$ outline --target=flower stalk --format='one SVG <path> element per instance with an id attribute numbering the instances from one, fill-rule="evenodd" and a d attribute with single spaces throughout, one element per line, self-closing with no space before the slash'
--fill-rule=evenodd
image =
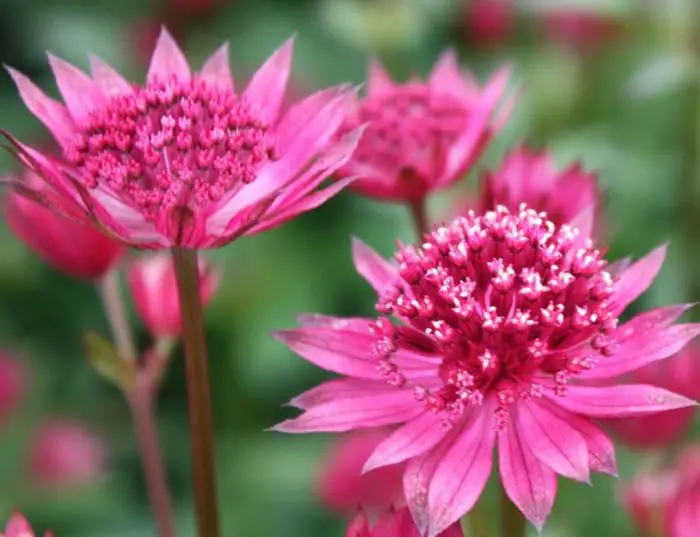
<path id="1" fill-rule="evenodd" d="M 476 503 L 469 513 L 467 518 L 469 531 L 468 535 L 471 537 L 487 537 L 491 534 L 488 530 L 488 526 L 485 509 L 484 508 L 484 500 L 482 499 Z"/>
<path id="2" fill-rule="evenodd" d="M 410 203 L 411 215 L 414 223 L 418 238 L 418 242 L 421 242 L 425 233 L 429 232 L 429 223 L 427 217 L 425 198 L 419 198 L 421 199 L 415 200 Z"/>
<path id="3" fill-rule="evenodd" d="M 182 318 L 182 334 L 185 350 L 186 377 L 192 456 L 195 509 L 197 524 L 197 533 L 199 537 L 219 537 L 218 507 L 215 468 L 213 417 L 202 305 L 199 290 L 198 251 L 174 247 L 171 252 L 176 274 Z"/>
<path id="4" fill-rule="evenodd" d="M 523 515 L 517 507 L 512 503 L 501 483 L 500 487 L 501 527 L 501 533 L 502 537 L 525 537 L 526 533 L 526 521 Z"/>

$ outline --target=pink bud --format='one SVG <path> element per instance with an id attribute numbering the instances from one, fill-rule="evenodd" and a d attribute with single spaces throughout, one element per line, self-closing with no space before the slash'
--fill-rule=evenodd
<path id="1" fill-rule="evenodd" d="M 154 336 L 165 337 L 174 337 L 180 334 L 181 317 L 175 271 L 169 253 L 143 255 L 131 263 L 127 275 L 129 286 L 138 314 L 148 329 Z M 204 307 L 208 304 L 219 287 L 219 272 L 211 267 L 205 260 L 200 259 L 199 269 L 200 281 L 200 296 Z"/>
<path id="2" fill-rule="evenodd" d="M 359 505 L 367 510 L 382 511 L 403 501 L 402 488 L 403 464 L 381 467 L 362 475 L 362 469 L 368 458 L 381 441 L 386 438 L 387 431 L 376 429 L 343 435 L 332 447 L 320 470 L 317 487 L 318 494 L 327 507 L 342 512 L 353 512 Z"/>
<path id="3" fill-rule="evenodd" d="M 19 512 L 14 512 L 8 521 L 4 533 L 0 535 L 0 537 L 35 537 L 35 534 L 28 522 Z M 47 531 L 44 535 L 44 537 L 52 537 L 51 533 Z"/>
<path id="4" fill-rule="evenodd" d="M 91 482 L 103 472 L 105 464 L 105 449 L 100 439 L 84 424 L 76 421 L 54 420 L 41 425 L 35 434 L 30 447 L 29 470 L 30 474 L 40 485 L 52 487 L 74 486 Z"/>
<path id="5" fill-rule="evenodd" d="M 20 363 L 4 352 L 0 352 L 0 425 L 13 412 L 22 396 L 25 388 L 25 372 L 24 368 Z"/>
<path id="6" fill-rule="evenodd" d="M 674 471 L 653 471 L 647 470 L 637 475 L 622 491 L 622 502 L 642 535 L 649 535 L 658 534 L 659 530 L 663 527 L 668 516 L 668 512 L 680 486 L 679 476 Z"/>
<path id="7" fill-rule="evenodd" d="M 512 35 L 515 28 L 515 10 L 511 0 L 474 0 L 467 3 L 465 10 L 465 26 L 469 40 L 478 46 L 487 47 L 496 46 L 506 41 Z"/>
<path id="8" fill-rule="evenodd" d="M 91 225 L 87 220 L 75 221 L 59 215 L 37 203 L 9 190 L 5 199 L 5 213 L 7 224 L 14 234 L 26 244 L 43 260 L 58 270 L 76 278 L 92 279 L 101 277 L 120 259 L 125 250 L 124 246 L 107 237 Z M 26 182 L 40 182 L 28 171 L 25 178 Z"/>
<path id="9" fill-rule="evenodd" d="M 591 10 L 579 9 L 572 7 L 563 7 L 550 9 L 543 15 L 542 22 L 546 35 L 550 41 L 584 52 L 588 52 L 603 44 L 619 34 L 621 29 L 618 21 L 611 17 Z"/>

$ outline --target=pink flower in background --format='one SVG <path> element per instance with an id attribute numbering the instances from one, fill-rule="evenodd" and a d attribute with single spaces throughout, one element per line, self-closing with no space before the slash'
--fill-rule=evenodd
<path id="1" fill-rule="evenodd" d="M 601 380 L 610 379 L 675 354 L 700 331 L 700 324 L 673 324 L 687 306 L 662 307 L 641 314 L 618 327 L 618 317 L 653 281 L 666 255 L 663 246 L 624 270 L 615 279 L 605 270 L 606 262 L 585 233 L 566 225 L 558 226 L 542 214 L 525 208 L 513 213 L 502 207 L 479 216 L 471 214 L 430 232 L 421 247 L 401 246 L 394 265 L 358 241 L 354 246 L 355 268 L 377 290 L 379 319 L 304 316 L 301 328 L 277 333 L 277 338 L 308 361 L 344 376 L 319 386 L 292 401 L 304 414 L 275 426 L 283 432 L 339 432 L 400 424 L 375 450 L 364 465 L 365 471 L 405 461 L 403 483 L 406 500 L 421 534 L 434 537 L 469 511 L 478 499 L 491 472 L 494 446 L 498 448 L 499 477 L 510 499 L 536 527 L 542 528 L 555 500 L 557 474 L 588 483 L 590 471 L 617 474 L 613 444 L 595 420 L 637 416 L 695 405 L 694 401 L 656 386 L 643 384 L 598 385 Z"/>
<path id="2" fill-rule="evenodd" d="M 35 434 L 30 447 L 30 474 L 39 485 L 54 487 L 63 487 L 79 485 L 91 482 L 103 472 L 105 465 L 105 448 L 101 440 L 89 429 L 87 425 L 76 421 L 60 420 L 54 420 L 42 424 Z"/>
<path id="3" fill-rule="evenodd" d="M 353 157 L 339 172 L 340 177 L 360 177 L 353 185 L 354 189 L 365 195 L 387 201 L 419 203 L 431 192 L 447 187 L 462 177 L 476 161 L 485 147 L 507 118 L 510 106 L 506 106 L 493 122 L 491 117 L 505 93 L 508 79 L 508 69 L 502 69 L 481 89 L 470 75 L 462 75 L 455 54 L 448 52 L 442 55 L 427 81 L 411 81 L 405 84 L 397 84 L 392 81 L 379 63 L 372 62 L 369 72 L 367 96 L 357 104 L 356 112 L 348 117 L 343 130 L 352 132 L 361 125 L 370 123 Z"/>
<path id="4" fill-rule="evenodd" d="M 28 522 L 19 512 L 14 512 L 10 518 L 6 526 L 4 533 L 0 534 L 0 537 L 35 537 L 35 534 Z M 52 532 L 46 531 L 43 537 L 53 537 Z"/>
<path id="5" fill-rule="evenodd" d="M 127 278 L 132 298 L 138 314 L 151 334 L 158 337 L 175 337 L 180 334 L 181 324 L 181 316 L 175 272 L 171 257 L 163 253 L 142 256 L 131 262 L 127 274 Z M 200 296 L 204 307 L 208 304 L 218 289 L 220 281 L 220 273 L 201 257 L 199 261 L 200 289 Z"/>
<path id="6" fill-rule="evenodd" d="M 346 533 L 346 537 L 420 537 L 419 531 L 411 517 L 409 510 L 406 507 L 397 511 L 391 511 L 381 517 L 379 521 L 371 528 L 367 518 L 364 512 L 360 511 L 351 522 Z M 460 524 L 457 522 L 440 534 L 440 537 L 464 537 Z"/>
<path id="7" fill-rule="evenodd" d="M 382 512 L 403 502 L 402 482 L 403 464 L 391 465 L 362 474 L 362 469 L 366 460 L 387 435 L 387 430 L 369 430 L 345 434 L 333 445 L 320 470 L 318 485 L 318 494 L 326 506 L 339 511 L 352 512 L 360 506 L 367 511 Z"/>
<path id="8" fill-rule="evenodd" d="M 100 278 L 114 266 L 122 257 L 125 251 L 124 246 L 106 236 L 95 228 L 93 224 L 79 212 L 72 212 L 70 204 L 64 208 L 61 197 L 37 176 L 29 171 L 25 171 L 23 178 L 7 177 L 6 181 L 18 183 L 30 190 L 29 196 L 41 196 L 53 209 L 15 191 L 8 192 L 4 201 L 5 217 L 9 228 L 43 260 L 54 268 L 75 278 L 92 279 Z"/>
<path id="9" fill-rule="evenodd" d="M 464 23 L 469 41 L 481 47 L 490 47 L 499 45 L 508 40 L 515 30 L 516 18 L 516 12 L 511 0 L 470 0 L 465 3 L 464 16 Z"/>
<path id="10" fill-rule="evenodd" d="M 319 185 L 351 156 L 362 131 L 357 128 L 338 141 L 335 135 L 353 99 L 353 92 L 344 87 L 322 90 L 301 101 L 280 118 L 279 113 L 291 67 L 292 41 L 287 42 L 257 71 L 243 93 L 236 93 L 230 72 L 226 45 L 213 54 L 198 73 L 193 73 L 173 38 L 163 29 L 152 58 L 145 87 L 131 84 L 98 58 L 91 58 L 92 78 L 61 59 L 50 55 L 50 63 L 65 105 L 49 98 L 23 74 L 10 69 L 25 104 L 49 129 L 62 148 L 63 158 L 55 159 L 9 137 L 23 163 L 40 175 L 73 211 L 80 213 L 111 235 L 134 247 L 156 249 L 178 246 L 189 248 L 217 248 L 243 235 L 265 231 L 320 205 L 343 188 L 348 180 L 318 191 Z M 51 206 L 40 189 L 17 179 L 8 184 L 20 194 L 33 196 Z"/>
<path id="11" fill-rule="evenodd" d="M 26 373 L 23 365 L 6 352 L 0 351 L 0 426 L 14 412 L 25 391 L 25 380 Z"/>
<path id="12" fill-rule="evenodd" d="M 643 449 L 661 448 L 675 441 L 684 435 L 690 427 L 695 412 L 695 408 L 685 408 L 655 415 L 608 422 L 609 426 L 621 441 L 634 448 Z M 693 399 L 700 399 L 700 352 L 696 346 L 689 346 L 671 359 L 651 364 L 634 372 L 624 379 L 635 383 L 654 384 Z"/>
<path id="13" fill-rule="evenodd" d="M 614 37 L 620 30 L 619 22 L 608 15 L 590 10 L 568 6 L 570 7 L 548 8 L 542 15 L 541 21 L 548 40 L 584 52 L 588 52 Z"/>

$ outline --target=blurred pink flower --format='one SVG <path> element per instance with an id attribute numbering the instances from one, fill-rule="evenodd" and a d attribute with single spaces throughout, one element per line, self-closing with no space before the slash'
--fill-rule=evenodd
<path id="1" fill-rule="evenodd" d="M 469 41 L 480 47 L 490 47 L 499 45 L 508 40 L 515 30 L 516 14 L 512 0 L 470 0 L 465 3 L 464 14 L 464 23 Z"/>
<path id="2" fill-rule="evenodd" d="M 621 30 L 619 22 L 611 16 L 588 9 L 570 6 L 566 7 L 553 7 L 544 12 L 540 18 L 547 38 L 551 41 L 584 52 L 588 52 L 615 37 Z"/>
<path id="3" fill-rule="evenodd" d="M 140 317 L 151 334 L 158 337 L 174 337 L 180 335 L 181 321 L 181 316 L 175 271 L 171 257 L 163 252 L 142 256 L 131 262 L 127 274 L 131 295 L 138 313 Z M 199 258 L 200 295 L 204 308 L 208 304 L 218 289 L 220 281 L 220 274 L 204 258 Z"/>
<path id="4" fill-rule="evenodd" d="M 105 448 L 101 440 L 91 431 L 87 425 L 77 421 L 59 420 L 52 420 L 41 425 L 34 435 L 30 449 L 30 474 L 39 485 L 54 487 L 62 487 L 78 485 L 88 483 L 96 478 L 103 472 L 105 464 Z"/>
<path id="5" fill-rule="evenodd" d="M 695 408 L 686 408 L 650 416 L 610 421 L 609 425 L 621 441 L 634 448 L 645 449 L 661 448 L 677 440 L 684 435 L 690 426 L 695 412 Z M 651 364 L 632 373 L 624 380 L 642 384 L 654 384 L 693 399 L 700 399 L 700 350 L 695 346 L 689 346 L 671 359 Z"/>
<path id="6" fill-rule="evenodd" d="M 372 62 L 369 71 L 367 96 L 358 103 L 354 114 L 349 115 L 343 130 L 352 132 L 361 125 L 370 123 L 354 155 L 338 174 L 343 177 L 360 177 L 351 187 L 366 196 L 394 202 L 421 203 L 429 193 L 449 186 L 463 176 L 475 162 L 494 134 L 498 132 L 508 116 L 510 105 L 505 106 L 493 123 L 491 117 L 505 93 L 508 79 L 508 69 L 502 69 L 494 75 L 482 91 L 470 75 L 462 75 L 454 52 L 446 52 L 441 56 L 427 81 L 413 80 L 403 85 L 394 83 L 378 62 Z"/>
<path id="7" fill-rule="evenodd" d="M 351 522 L 346 533 L 346 537 L 420 537 L 420 533 L 414 522 L 408 509 L 403 508 L 397 511 L 391 511 L 386 514 L 371 528 L 364 512 L 360 511 Z M 463 537 L 463 532 L 458 521 L 440 534 L 440 537 Z"/>
<path id="8" fill-rule="evenodd" d="M 129 83 L 100 59 L 91 58 L 92 78 L 56 56 L 48 57 L 65 105 L 50 99 L 24 75 L 10 68 L 24 103 L 47 126 L 63 150 L 63 159 L 55 159 L 8 136 L 23 163 L 43 178 L 72 210 L 95 222 L 104 232 L 134 247 L 156 249 L 178 246 L 189 248 L 217 248 L 239 237 L 265 231 L 320 205 L 347 185 L 348 180 L 317 191 L 323 180 L 348 160 L 358 141 L 362 129 L 356 129 L 340 140 L 333 141 L 354 95 L 345 87 L 327 89 L 309 96 L 278 118 L 290 72 L 293 44 L 290 39 L 257 71 L 241 96 L 236 94 L 229 66 L 227 46 L 223 46 L 206 61 L 200 72 L 193 75 L 185 57 L 171 36 L 163 29 L 152 58 L 145 87 Z M 41 191 L 17 179 L 8 184 L 21 194 L 30 195 L 50 205 Z"/>
<path id="9" fill-rule="evenodd" d="M 9 228 L 43 260 L 54 268 L 75 278 L 94 279 L 99 278 L 111 269 L 123 256 L 125 249 L 123 245 L 109 238 L 95 228 L 93 224 L 80 213 L 72 213 L 69 209 L 64 212 L 65 216 L 31 199 L 34 194 L 42 197 L 50 206 L 61 207 L 62 203 L 60 196 L 32 172 L 25 170 L 23 178 L 6 177 L 6 181 L 19 183 L 31 191 L 29 197 L 14 191 L 9 191 L 4 201 L 5 217 Z"/>
<path id="10" fill-rule="evenodd" d="M 296 397 L 292 403 L 305 412 L 276 426 L 277 430 L 290 433 L 335 432 L 402 424 L 374 450 L 365 464 L 364 471 L 406 461 L 403 479 L 405 498 L 421 533 L 434 537 L 469 511 L 479 498 L 491 472 L 494 446 L 498 449 L 500 478 L 510 499 L 536 527 L 542 528 L 555 500 L 557 474 L 588 483 L 590 471 L 617 474 L 613 444 L 595 420 L 642 415 L 696 405 L 694 401 L 655 386 L 638 384 L 596 385 L 601 379 L 610 379 L 675 354 L 700 331 L 700 324 L 672 324 L 687 306 L 664 307 L 646 312 L 618 327 L 618 315 L 652 283 L 666 255 L 663 246 L 621 272 L 615 280 L 604 268 L 607 262 L 585 234 L 568 225 L 559 226 L 525 207 L 514 214 L 501 207 L 482 216 L 468 215 L 430 232 L 421 246 L 401 246 L 392 264 L 358 241 L 354 245 L 355 268 L 377 291 L 379 319 L 303 316 L 301 328 L 277 333 L 276 337 L 297 354 L 323 368 L 344 375 Z M 388 319 L 389 314 L 401 322 L 397 326 Z"/>
<path id="11" fill-rule="evenodd" d="M 0 534 L 0 537 L 35 537 L 35 534 L 28 522 L 20 513 L 14 511 L 7 524 L 4 533 Z M 52 532 L 46 531 L 43 537 L 53 537 Z"/>
<path id="12" fill-rule="evenodd" d="M 351 433 L 342 436 L 333 446 L 320 471 L 318 485 L 318 493 L 326 506 L 339 511 L 355 511 L 359 506 L 368 511 L 385 512 L 389 507 L 402 504 L 402 484 L 403 464 L 390 465 L 363 474 L 362 469 L 366 460 L 388 434 L 387 430 L 369 430 Z"/>
<path id="13" fill-rule="evenodd" d="M 0 350 L 0 426 L 13 413 L 24 394 L 25 388 L 25 378 L 26 374 L 23 365 L 6 352 Z"/>

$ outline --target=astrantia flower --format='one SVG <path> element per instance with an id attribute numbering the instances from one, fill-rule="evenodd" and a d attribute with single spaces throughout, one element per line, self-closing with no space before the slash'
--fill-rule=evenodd
<path id="1" fill-rule="evenodd" d="M 182 52 L 167 32 L 161 32 L 144 86 L 132 85 L 99 59 L 91 58 L 92 78 L 64 61 L 50 55 L 49 59 L 65 105 L 50 99 L 23 74 L 10 70 L 26 106 L 46 125 L 61 146 L 63 157 L 56 160 L 11 138 L 22 161 L 44 179 L 71 207 L 96 223 L 106 233 L 134 246 L 153 249 L 181 246 L 189 249 L 218 247 L 238 237 L 272 228 L 323 202 L 345 186 L 345 182 L 317 191 L 321 182 L 347 160 L 358 141 L 360 130 L 354 130 L 339 141 L 333 141 L 353 94 L 345 88 L 330 88 L 306 98 L 280 118 L 279 113 L 290 71 L 292 42 L 285 43 L 255 74 L 244 92 L 237 95 L 229 69 L 227 46 L 223 46 L 208 59 L 198 73 L 192 73 Z M 42 201 L 44 196 L 25 183 L 10 183 L 21 194 L 28 190 Z"/>
<path id="2" fill-rule="evenodd" d="M 414 80 L 404 84 L 397 84 L 392 81 L 379 63 L 372 63 L 369 73 L 367 96 L 357 104 L 355 113 L 348 117 L 343 130 L 351 132 L 363 124 L 370 123 L 349 163 L 341 169 L 339 175 L 361 177 L 353 184 L 354 189 L 365 195 L 383 200 L 417 204 L 429 193 L 449 186 L 465 174 L 506 119 L 509 106 L 492 122 L 491 118 L 506 89 L 508 71 L 504 68 L 494 75 L 482 90 L 470 76 L 462 76 L 454 53 L 446 52 L 440 59 L 426 82 Z"/>
<path id="3" fill-rule="evenodd" d="M 516 8 L 512 0 L 471 0 L 465 3 L 464 14 L 464 23 L 469 41 L 477 46 L 486 47 L 500 45 L 513 35 L 516 25 Z"/>
<path id="4" fill-rule="evenodd" d="M 28 522 L 19 512 L 14 512 L 10 518 L 6 526 L 4 533 L 0 533 L 0 537 L 35 537 L 35 534 Z M 53 537 L 53 533 L 46 531 L 43 537 Z"/>
<path id="5" fill-rule="evenodd" d="M 382 517 L 372 528 L 364 512 L 360 511 L 351 522 L 346 533 L 346 537 L 419 537 L 419 531 L 411 517 L 409 510 L 406 507 L 397 511 L 390 511 Z M 463 537 L 463 533 L 458 521 L 440 534 L 440 537 Z"/>
<path id="6" fill-rule="evenodd" d="M 616 279 L 605 270 L 606 261 L 590 240 L 569 225 L 556 226 L 543 214 L 525 208 L 513 213 L 502 207 L 481 215 L 470 214 L 432 231 L 420 247 L 401 246 L 392 265 L 360 243 L 355 244 L 355 266 L 378 293 L 379 319 L 302 317 L 303 328 L 278 333 L 277 337 L 301 356 L 322 367 L 346 376 L 323 384 L 291 401 L 306 412 L 275 427 L 284 432 L 341 431 L 403 423 L 377 447 L 365 465 L 365 470 L 407 461 L 404 477 L 405 497 L 421 533 L 434 537 L 469 511 L 481 494 L 492 467 L 494 446 L 498 447 L 500 478 L 509 497 L 535 526 L 542 528 L 554 502 L 557 474 L 587 483 L 590 470 L 616 474 L 613 444 L 593 419 L 627 417 L 691 406 L 694 401 L 652 385 L 604 385 L 594 384 L 674 354 L 700 331 L 700 325 L 672 325 L 686 306 L 663 307 L 640 315 L 618 328 L 618 315 L 651 284 L 666 253 L 662 247 L 620 273 Z"/>

